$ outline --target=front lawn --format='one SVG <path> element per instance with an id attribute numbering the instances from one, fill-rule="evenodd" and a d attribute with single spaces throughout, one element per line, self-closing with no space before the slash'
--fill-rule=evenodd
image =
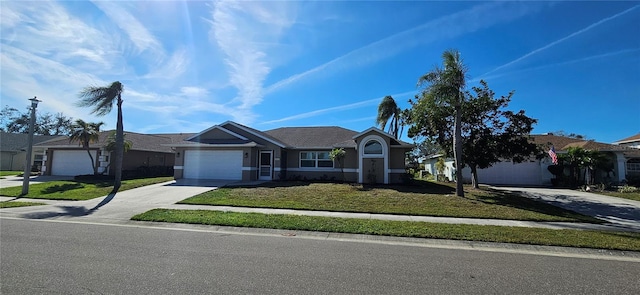
<path id="1" fill-rule="evenodd" d="M 131 219 L 142 221 L 167 222 L 261 228 L 331 232 L 426 238 L 463 240 L 561 246 L 640 251 L 640 233 L 588 231 L 580 230 L 558 230 L 535 228 L 471 225 L 379 220 L 305 216 L 250 213 L 242 213 L 202 210 L 188 210 L 155 209 L 136 215 Z"/>
<path id="2" fill-rule="evenodd" d="M 11 201 L 2 201 L 4 202 L 0 202 L 0 208 L 6 208 L 23 207 L 30 206 L 47 205 L 43 203 L 31 202 Z"/>
<path id="3" fill-rule="evenodd" d="M 22 187 L 16 187 L 0 188 L 0 195 L 14 197 L 38 199 L 67 200 L 87 200 L 108 195 L 113 189 L 113 181 L 53 181 L 49 182 L 29 185 L 29 193 L 25 196 L 20 196 L 22 192 Z M 119 191 L 127 190 L 157 183 L 167 182 L 173 180 L 173 177 L 158 177 L 154 178 L 148 178 L 128 180 L 123 180 Z"/>
<path id="4" fill-rule="evenodd" d="M 183 200 L 181 204 L 215 205 L 312 210 L 376 213 L 433 216 L 501 219 L 515 220 L 581 222 L 601 223 L 599 220 L 513 194 L 485 189 L 476 190 L 466 187 L 465 198 L 455 196 L 454 188 L 449 185 L 424 181 L 416 181 L 413 185 L 372 186 L 357 184 L 312 183 L 302 182 L 272 182 L 261 185 L 248 187 L 234 187 L 222 188 L 208 192 Z"/>
<path id="5" fill-rule="evenodd" d="M 627 192 L 607 191 L 595 192 L 598 194 L 621 198 L 638 201 L 640 201 L 640 190 L 638 190 L 634 192 Z"/>
<path id="6" fill-rule="evenodd" d="M 22 171 L 0 171 L 0 177 L 11 176 L 21 175 L 24 172 Z"/>

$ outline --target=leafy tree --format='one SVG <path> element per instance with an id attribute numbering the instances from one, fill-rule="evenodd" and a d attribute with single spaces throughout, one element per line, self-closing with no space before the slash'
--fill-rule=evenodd
<path id="1" fill-rule="evenodd" d="M 461 127 L 463 152 L 461 164 L 456 166 L 456 172 L 465 166 L 470 166 L 473 187 L 478 188 L 477 170 L 487 168 L 504 159 L 509 159 L 516 163 L 526 160 L 533 156 L 540 155 L 541 151 L 538 146 L 529 140 L 529 134 L 537 120 L 527 117 L 522 110 L 516 113 L 504 110 L 510 102 L 513 92 L 499 98 L 494 98 L 495 94 L 484 81 L 480 81 L 480 87 L 472 87 L 472 91 L 464 92 L 466 97 L 462 103 Z M 448 105 L 441 105 L 432 95 L 426 95 L 420 101 L 412 102 L 416 122 L 421 128 L 410 129 L 410 136 L 420 129 L 423 135 L 435 138 L 436 142 L 443 148 L 447 156 L 451 156 L 452 147 L 451 132 L 454 123 L 452 106 Z"/>
<path id="2" fill-rule="evenodd" d="M 395 101 L 392 96 L 385 96 L 381 102 L 378 107 L 378 114 L 376 120 L 376 124 L 380 125 L 380 129 L 384 130 L 387 124 L 389 124 L 388 132 L 392 135 L 397 139 L 401 136 L 402 131 L 400 131 L 401 119 L 402 115 L 402 111 L 397 105 Z"/>
<path id="3" fill-rule="evenodd" d="M 435 105 L 444 106 L 438 110 L 448 110 L 449 114 L 453 114 L 454 132 L 453 137 L 447 137 L 452 139 L 453 153 L 456 162 L 456 195 L 464 198 L 464 193 L 462 181 L 462 172 L 457 166 L 461 164 L 463 160 L 462 131 L 462 106 L 465 99 L 465 91 L 467 68 L 463 62 L 459 52 L 456 50 L 446 50 L 442 56 L 442 67 L 436 67 L 419 78 L 418 85 L 426 85 L 421 94 L 421 99 L 427 99 L 432 100 Z M 411 120 L 414 124 L 412 127 L 414 135 L 426 132 L 425 125 L 417 124 L 413 113 Z M 445 116 L 441 114 L 441 118 L 449 120 L 450 116 Z M 422 118 L 416 121 L 421 122 L 424 118 Z"/>
<path id="4" fill-rule="evenodd" d="M 78 103 L 79 106 L 92 108 L 92 113 L 99 116 L 103 116 L 111 112 L 111 111 L 115 102 L 117 109 L 117 122 L 116 126 L 115 155 L 114 167 L 115 173 L 114 188 L 114 192 L 120 189 L 122 177 L 122 162 L 124 154 L 124 137 L 123 124 L 122 105 L 123 101 L 121 96 L 124 89 L 123 85 L 118 81 L 116 81 L 105 87 L 90 86 L 83 89 L 79 94 L 80 100 Z"/>
<path id="5" fill-rule="evenodd" d="M 573 187 L 577 186 L 580 183 L 585 183 L 587 184 L 592 183 L 595 171 L 603 171 L 609 173 L 613 170 L 613 164 L 605 154 L 601 152 L 593 150 L 586 150 L 580 147 L 570 147 L 565 151 L 567 152 L 558 154 L 558 160 L 560 164 L 560 167 L 569 167 L 569 184 Z M 586 179 L 586 173 L 587 169 L 590 173 L 590 178 Z M 581 174 L 583 176 L 582 181 L 580 178 Z"/>
<path id="6" fill-rule="evenodd" d="M 57 113 L 53 115 L 49 113 L 38 113 L 36 119 L 36 123 L 34 127 L 34 134 L 39 135 L 70 135 L 72 131 L 72 118 L 64 116 L 64 113 Z M 0 112 L 0 130 L 12 133 L 28 133 L 30 120 L 30 110 L 29 106 L 24 113 L 20 113 L 17 109 L 6 106 Z"/>
<path id="7" fill-rule="evenodd" d="M 88 154 L 94 171 L 94 175 L 98 175 L 97 167 L 95 163 L 94 159 L 90 151 L 90 144 L 94 143 L 99 141 L 100 127 L 105 124 L 103 122 L 95 123 L 86 122 L 78 118 L 73 126 L 73 131 L 70 137 L 70 142 L 79 142 L 86 150 Z"/>

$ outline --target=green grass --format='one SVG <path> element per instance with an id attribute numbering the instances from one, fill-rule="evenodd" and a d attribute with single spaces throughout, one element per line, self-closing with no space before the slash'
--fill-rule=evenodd
<path id="1" fill-rule="evenodd" d="M 638 201 L 640 201 L 640 191 L 624 193 L 612 191 L 603 191 L 601 192 L 595 192 L 598 194 L 621 198 Z"/>
<path id="2" fill-rule="evenodd" d="M 25 196 L 20 196 L 22 192 L 22 187 L 16 187 L 0 188 L 0 195 L 14 197 L 38 199 L 67 200 L 86 200 L 108 195 L 113 189 L 113 181 L 52 181 L 50 182 L 29 185 L 29 193 Z M 158 177 L 154 178 L 150 178 L 127 180 L 123 180 L 119 191 L 127 190 L 152 184 L 170 181 L 174 177 Z"/>
<path id="3" fill-rule="evenodd" d="M 0 171 L 0 177 L 9 176 L 14 176 L 19 175 L 23 173 L 23 171 Z"/>
<path id="4" fill-rule="evenodd" d="M 43 203 L 31 202 L 11 201 L 2 201 L 4 202 L 0 202 L 0 208 L 8 208 L 21 207 L 30 206 L 47 205 Z"/>
<path id="5" fill-rule="evenodd" d="M 371 186 L 356 184 L 313 183 L 299 182 L 273 182 L 251 187 L 236 187 L 222 188 L 208 192 L 183 200 L 180 204 L 216 205 L 314 210 L 434 216 L 501 219 L 514 220 L 580 222 L 601 223 L 599 220 L 513 194 L 500 191 L 466 189 L 466 198 L 456 197 L 452 186 L 425 181 L 415 181 L 416 185 L 394 186 Z"/>
<path id="6" fill-rule="evenodd" d="M 587 231 L 581 230 L 558 230 L 534 228 L 430 223 L 420 222 L 393 221 L 323 217 L 250 213 L 240 213 L 204 210 L 188 210 L 154 209 L 137 215 L 131 219 L 142 221 L 167 222 L 245 227 L 346 233 L 393 236 L 495 242 L 576 247 L 640 251 L 640 233 Z"/>

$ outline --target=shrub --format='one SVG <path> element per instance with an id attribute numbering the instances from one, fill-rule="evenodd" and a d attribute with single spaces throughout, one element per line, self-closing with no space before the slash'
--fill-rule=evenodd
<path id="1" fill-rule="evenodd" d="M 633 186 L 626 185 L 619 188 L 618 187 L 618 192 L 623 193 L 633 193 L 640 190 L 638 188 Z"/>

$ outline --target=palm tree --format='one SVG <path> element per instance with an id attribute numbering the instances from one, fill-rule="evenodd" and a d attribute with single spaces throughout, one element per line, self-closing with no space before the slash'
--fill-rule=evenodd
<path id="1" fill-rule="evenodd" d="M 99 138 L 100 128 L 104 123 L 103 122 L 95 123 L 86 122 L 80 119 L 78 119 L 72 127 L 72 132 L 70 136 L 70 142 L 79 142 L 86 150 L 90 158 L 92 167 L 93 167 L 94 175 L 98 175 L 97 168 L 92 155 L 90 151 L 90 143 L 98 142 Z"/>
<path id="2" fill-rule="evenodd" d="M 115 151 L 116 147 L 116 132 L 114 131 L 109 134 L 106 141 L 105 150 L 110 153 Z M 133 144 L 131 141 L 124 139 L 123 143 L 124 145 L 123 152 L 125 153 L 129 151 L 132 148 Z M 104 168 L 104 172 L 106 172 L 109 167 L 110 167 L 111 163 L 110 163 Z M 122 138 L 126 137 L 125 133 Z"/>
<path id="3" fill-rule="evenodd" d="M 400 121 L 400 117 L 402 113 L 401 109 L 398 107 L 395 101 L 392 96 L 385 96 L 381 102 L 378 107 L 378 114 L 376 119 L 376 123 L 383 131 L 385 128 L 387 123 L 390 121 L 388 132 L 392 135 L 397 139 L 400 135 L 398 131 L 399 131 Z"/>
<path id="4" fill-rule="evenodd" d="M 117 191 L 121 187 L 122 171 L 122 163 L 124 152 L 123 118 L 122 113 L 122 103 L 123 101 L 121 95 L 124 90 L 123 86 L 118 80 L 105 87 L 89 86 L 84 88 L 79 94 L 80 100 L 78 103 L 79 106 L 92 108 L 92 113 L 99 116 L 103 116 L 111 112 L 114 102 L 117 104 L 117 118 L 116 131 L 114 168 L 115 172 L 114 191 Z"/>
<path id="5" fill-rule="evenodd" d="M 464 193 L 462 183 L 462 141 L 461 122 L 462 104 L 464 100 L 464 90 L 466 82 L 467 67 L 463 63 L 460 53 L 456 50 L 447 50 L 442 54 L 443 64 L 442 68 L 437 66 L 432 70 L 421 77 L 418 81 L 419 85 L 428 85 L 424 92 L 429 92 L 435 99 L 438 103 L 453 106 L 455 111 L 454 134 L 453 142 L 456 173 L 456 195 L 464 198 Z"/>

